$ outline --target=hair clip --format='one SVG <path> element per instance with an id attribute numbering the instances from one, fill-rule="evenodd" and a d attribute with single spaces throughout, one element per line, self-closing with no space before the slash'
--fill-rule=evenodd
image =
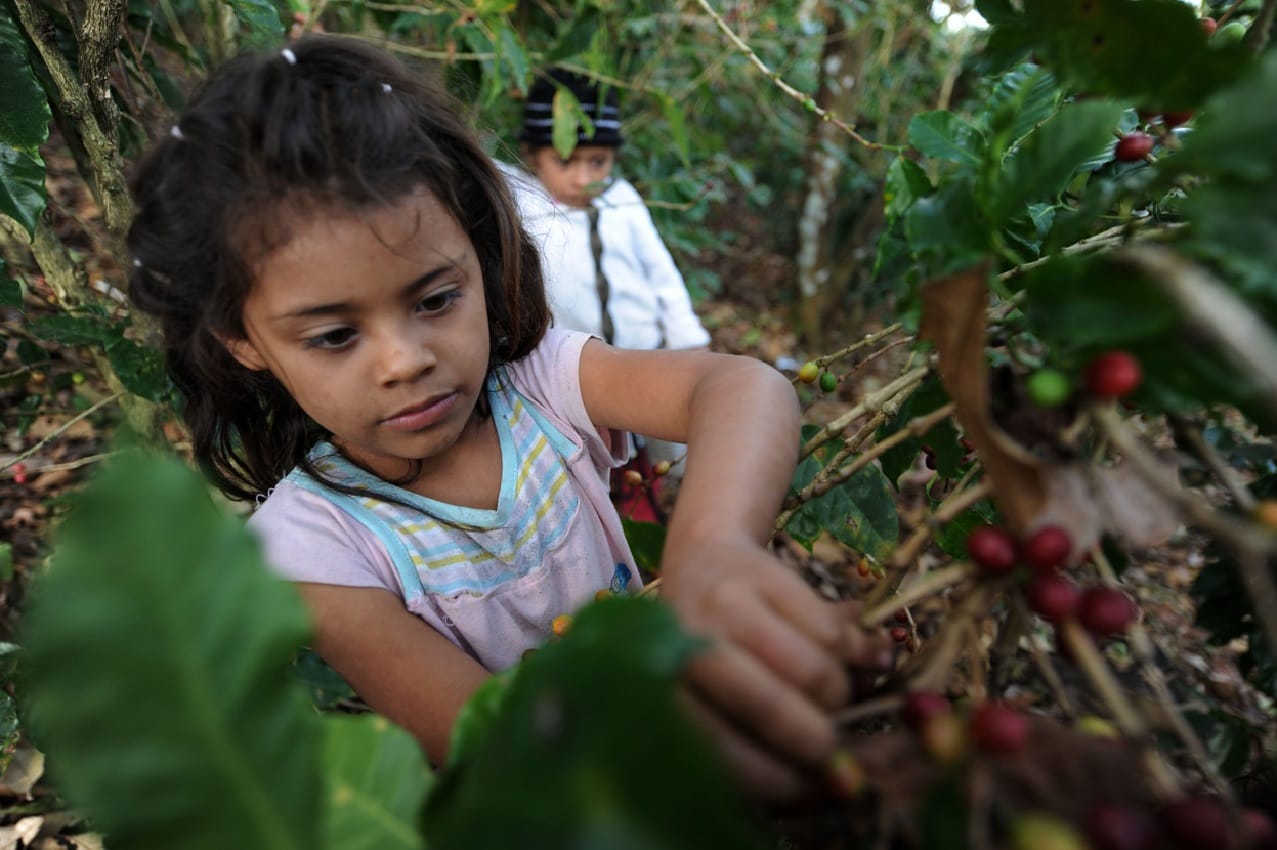
<path id="1" fill-rule="evenodd" d="M 138 258 L 134 257 L 132 260 L 132 264 L 134 268 L 138 268 L 139 269 L 143 267 L 142 261 Z"/>
<path id="2" fill-rule="evenodd" d="M 382 82 L 381 87 L 383 92 L 388 94 L 392 92 L 392 88 L 391 84 Z"/>
<path id="3" fill-rule="evenodd" d="M 297 63 L 297 55 L 289 48 L 285 48 L 281 50 L 281 55 L 288 64 L 295 66 Z"/>
<path id="4" fill-rule="evenodd" d="M 170 135 L 174 138 L 180 141 L 184 139 L 184 136 L 179 126 L 175 124 L 171 127 L 170 131 Z"/>

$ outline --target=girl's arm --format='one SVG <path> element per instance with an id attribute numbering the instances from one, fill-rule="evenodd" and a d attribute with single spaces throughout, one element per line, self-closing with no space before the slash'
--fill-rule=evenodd
<path id="1" fill-rule="evenodd" d="M 465 701 L 491 674 L 405 607 L 400 599 L 384 589 L 309 583 L 296 584 L 311 613 L 315 626 L 314 649 L 373 709 L 415 735 L 434 765 L 442 765 L 446 759 L 453 722 Z"/>
<path id="2" fill-rule="evenodd" d="M 772 797 L 793 797 L 831 756 L 837 743 L 833 712 L 850 698 L 847 665 L 882 667 L 889 659 L 889 645 L 879 636 L 871 638 L 853 627 L 849 608 L 822 600 L 793 572 L 776 560 L 766 545 L 796 462 L 800 419 L 795 393 L 783 375 L 751 358 L 688 351 L 624 352 L 592 339 L 582 351 L 580 374 L 585 405 L 595 424 L 688 443 L 687 468 L 669 528 L 663 559 L 664 592 L 687 630 L 712 638 L 711 648 L 697 656 L 689 668 L 689 683 L 708 726 L 717 732 L 727 756 L 750 787 Z"/>

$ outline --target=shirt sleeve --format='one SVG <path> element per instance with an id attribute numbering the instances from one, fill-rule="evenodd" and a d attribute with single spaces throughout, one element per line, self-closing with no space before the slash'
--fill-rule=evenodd
<path id="1" fill-rule="evenodd" d="M 710 342 L 710 336 L 694 311 L 684 279 L 655 225 L 650 213 L 635 190 L 631 189 L 639 203 L 632 208 L 632 231 L 638 257 L 643 265 L 643 271 L 656 298 L 659 317 L 664 331 L 666 348 L 677 349 L 707 346 Z"/>
<path id="2" fill-rule="evenodd" d="M 593 336 L 586 333 L 550 328 L 536 349 L 525 358 L 512 365 L 511 372 L 516 388 L 538 406 L 557 427 L 565 427 L 574 433 L 600 469 L 621 465 L 629 459 L 630 443 L 626 432 L 599 428 L 592 422 L 586 409 L 580 383 L 580 358 L 585 345 Z"/>
<path id="3" fill-rule="evenodd" d="M 268 567 L 273 573 L 289 581 L 384 589 L 396 594 L 401 594 L 393 564 L 385 548 L 372 532 L 324 498 L 286 480 L 275 487 L 270 496 L 248 520 L 248 526 L 260 541 Z"/>

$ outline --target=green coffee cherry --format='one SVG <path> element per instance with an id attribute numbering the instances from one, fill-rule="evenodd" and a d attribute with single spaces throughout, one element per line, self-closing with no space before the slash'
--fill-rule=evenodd
<path id="1" fill-rule="evenodd" d="M 1030 397 L 1037 406 L 1044 408 L 1055 408 L 1064 404 L 1071 394 L 1072 390 L 1069 380 L 1064 374 L 1055 369 L 1045 368 L 1032 374 L 1027 382 L 1027 390 Z"/>
<path id="2" fill-rule="evenodd" d="M 819 383 L 821 390 L 828 393 L 832 393 L 837 389 L 838 383 L 838 377 L 831 372 L 825 372 L 820 375 Z"/>
<path id="3" fill-rule="evenodd" d="M 816 381 L 820 374 L 820 370 L 817 364 L 812 361 L 807 361 L 800 369 L 797 376 L 799 380 L 805 383 L 812 383 Z"/>

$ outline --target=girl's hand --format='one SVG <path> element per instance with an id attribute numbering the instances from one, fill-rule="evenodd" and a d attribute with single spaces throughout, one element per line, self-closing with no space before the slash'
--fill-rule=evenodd
<path id="1" fill-rule="evenodd" d="M 718 740 L 726 759 L 749 790 L 771 800 L 792 800 L 808 790 L 835 751 L 837 740 L 834 713 L 852 698 L 848 667 L 883 670 L 891 664 L 891 646 L 885 635 L 868 635 L 854 625 L 854 612 L 846 605 L 824 601 L 765 549 L 746 537 L 710 540 L 666 553 L 664 594 L 689 633 L 710 639 L 710 646 L 692 659 L 685 676 L 694 713 Z"/>

